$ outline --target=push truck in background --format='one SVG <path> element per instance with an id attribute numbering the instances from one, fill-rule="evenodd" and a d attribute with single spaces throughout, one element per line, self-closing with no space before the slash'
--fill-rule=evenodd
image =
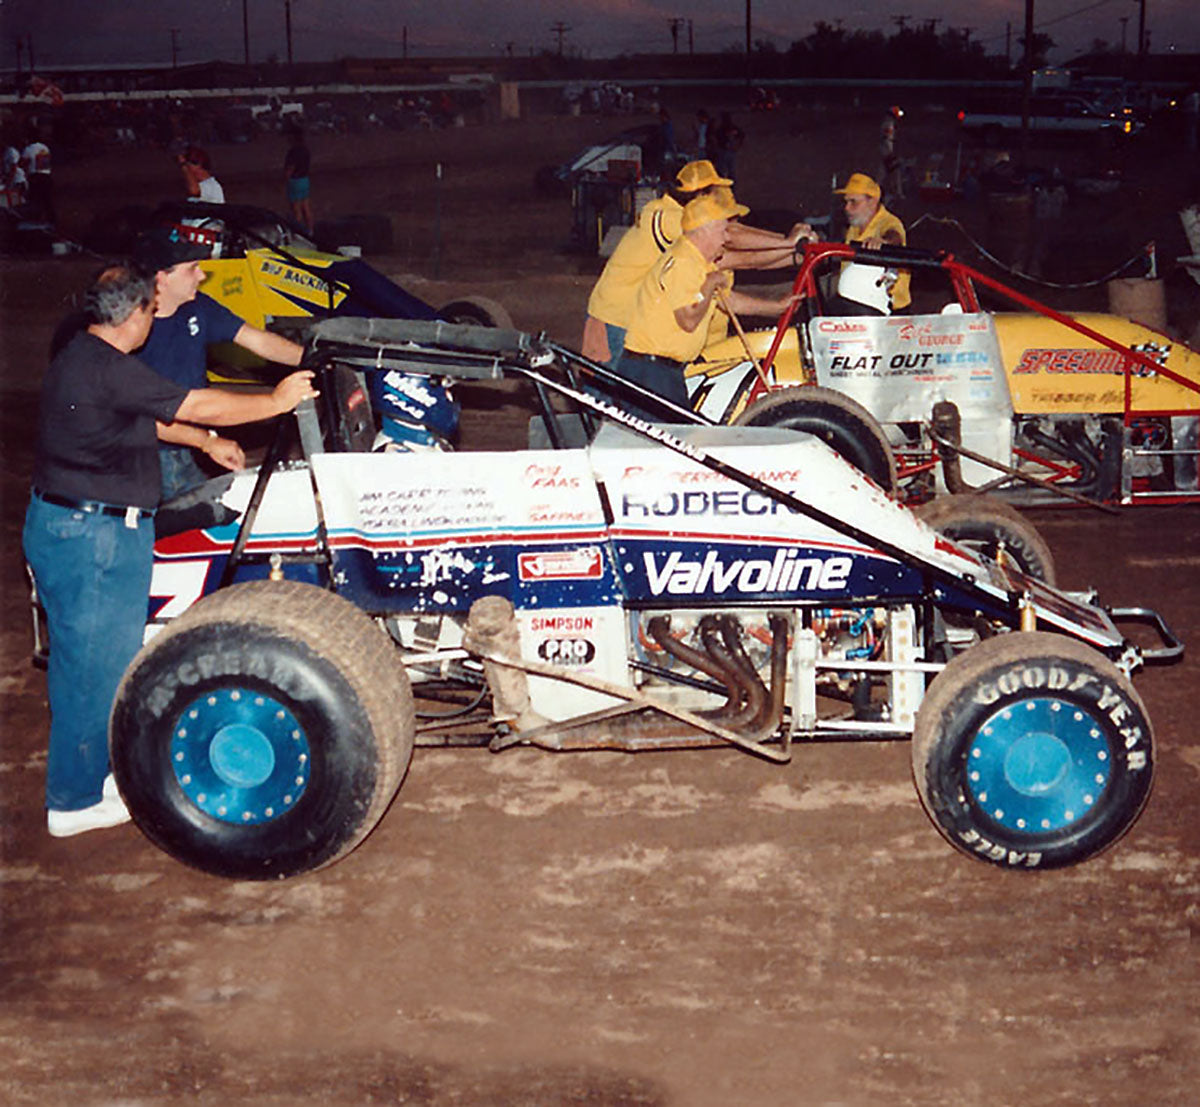
<path id="1" fill-rule="evenodd" d="M 522 333 L 428 322 L 336 318 L 315 324 L 311 338 L 322 397 L 279 425 L 279 438 L 258 471 L 223 477 L 160 512 L 147 643 L 126 673 L 111 716 L 111 755 L 119 787 L 141 831 L 178 860 L 218 875 L 250 879 L 287 877 L 325 866 L 355 848 L 383 815 L 406 773 L 414 744 L 645 751 L 729 745 L 776 764 L 813 739 L 911 739 L 916 790 L 939 831 L 960 851 L 1007 868 L 1042 869 L 1082 861 L 1111 844 L 1134 823 L 1149 794 L 1155 761 L 1150 719 L 1129 678 L 1146 661 L 1170 661 L 1183 649 L 1152 610 L 1112 608 L 1055 586 L 1052 555 L 1017 513 L 977 496 L 941 508 L 931 524 L 894 500 L 815 437 L 785 429 L 692 424 L 648 425 L 619 406 L 630 389 L 566 348 Z M 447 382 L 522 379 L 542 406 L 530 434 L 549 448 L 420 454 L 376 448 L 384 425 L 375 408 L 393 373 Z M 1137 648 L 1125 633 L 1135 623 L 1154 648 Z M 301 449 L 286 446 L 294 426 Z"/>

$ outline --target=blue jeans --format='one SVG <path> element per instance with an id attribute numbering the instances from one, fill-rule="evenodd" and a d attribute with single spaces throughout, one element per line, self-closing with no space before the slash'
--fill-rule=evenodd
<path id="1" fill-rule="evenodd" d="M 47 808 L 62 811 L 79 810 L 101 801 L 104 776 L 109 772 L 108 720 L 120 679 L 141 645 L 146 620 L 153 555 L 153 517 L 141 517 L 131 529 L 124 518 L 89 513 L 44 502 L 34 494 L 26 514 L 23 544 L 47 617 L 50 645 L 47 685 L 51 715 L 46 787 Z"/>
<path id="2" fill-rule="evenodd" d="M 607 341 L 610 354 L 608 361 L 610 367 L 615 366 L 623 351 L 626 332 L 626 329 L 610 323 L 605 323 Z"/>
<path id="3" fill-rule="evenodd" d="M 164 502 L 204 483 L 209 479 L 209 474 L 202 468 L 197 459 L 197 452 L 190 447 L 175 445 L 160 445 L 158 449 L 162 480 L 162 489 L 161 500 Z"/>
<path id="4" fill-rule="evenodd" d="M 626 348 L 611 366 L 614 373 L 683 408 L 690 409 L 690 403 L 684 379 L 682 364 L 652 360 Z M 633 396 L 616 398 L 616 402 L 630 413 L 655 423 L 668 423 L 680 421 L 672 413 L 639 403 Z"/>

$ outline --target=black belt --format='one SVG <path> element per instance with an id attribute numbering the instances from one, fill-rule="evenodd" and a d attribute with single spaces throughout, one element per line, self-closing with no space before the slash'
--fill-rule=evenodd
<path id="1" fill-rule="evenodd" d="M 686 363 L 682 361 L 659 355 L 650 354 L 630 349 L 627 347 L 625 351 L 632 357 L 653 363 L 661 364 L 679 368 L 683 367 Z"/>
<path id="2" fill-rule="evenodd" d="M 121 506 L 92 500 L 77 499 L 39 491 L 35 489 L 34 494 L 46 503 L 92 514 L 99 514 L 116 517 L 125 517 L 131 510 L 136 511 L 138 518 L 154 517 L 155 511 L 151 509 Z"/>

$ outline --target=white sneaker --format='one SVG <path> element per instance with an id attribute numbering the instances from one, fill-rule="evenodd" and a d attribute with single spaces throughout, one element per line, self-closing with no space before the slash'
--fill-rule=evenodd
<path id="1" fill-rule="evenodd" d="M 58 838 L 67 837 L 93 830 L 116 826 L 130 821 L 131 816 L 119 796 L 107 796 L 98 803 L 84 809 L 69 811 L 47 810 L 47 824 L 50 835 Z"/>

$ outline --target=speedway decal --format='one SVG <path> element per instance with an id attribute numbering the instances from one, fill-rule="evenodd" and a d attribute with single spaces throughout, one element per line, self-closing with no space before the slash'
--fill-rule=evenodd
<path id="1" fill-rule="evenodd" d="M 1126 357 L 1123 353 L 1105 348 L 1030 348 L 1024 350 L 1013 370 L 1014 374 L 1053 373 L 1067 373 L 1125 375 L 1127 366 L 1132 375 L 1139 377 L 1157 377 L 1156 373 L 1144 365 Z M 1165 368 L 1171 345 L 1147 342 L 1130 346 L 1131 351 L 1143 354 Z"/>

